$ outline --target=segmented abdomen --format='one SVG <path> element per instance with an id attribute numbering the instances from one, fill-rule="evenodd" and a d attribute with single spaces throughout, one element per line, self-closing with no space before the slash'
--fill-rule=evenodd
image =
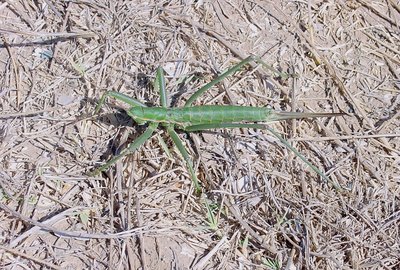
<path id="1" fill-rule="evenodd" d="M 134 107 L 129 110 L 128 113 L 133 119 L 140 123 L 149 122 L 160 122 L 177 124 L 182 126 L 186 126 L 202 124 L 223 123 L 231 123 L 245 121 L 254 122 L 263 121 L 267 121 L 272 112 L 269 108 L 252 107 L 242 106 L 235 106 L 206 105 L 202 106 L 198 106 L 178 108 L 146 107 Z"/>
<path id="2" fill-rule="evenodd" d="M 252 122 L 263 121 L 267 119 L 271 112 L 271 110 L 267 108 L 239 106 L 230 106 L 208 105 L 203 106 L 199 106 L 179 108 L 173 108 L 169 109 L 168 113 L 171 120 L 177 123 L 181 123 L 183 125 L 189 123 L 192 125 L 201 124 L 224 123 L 228 123 L 246 121 Z"/>

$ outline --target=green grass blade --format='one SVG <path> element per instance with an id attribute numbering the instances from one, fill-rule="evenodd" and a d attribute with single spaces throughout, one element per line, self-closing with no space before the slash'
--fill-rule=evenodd
<path id="1" fill-rule="evenodd" d="M 206 198 L 203 203 L 207 210 L 207 224 L 212 231 L 217 231 L 218 229 L 218 219 L 214 212 L 215 212 L 215 207 L 214 207 L 211 205 L 210 204 Z"/>

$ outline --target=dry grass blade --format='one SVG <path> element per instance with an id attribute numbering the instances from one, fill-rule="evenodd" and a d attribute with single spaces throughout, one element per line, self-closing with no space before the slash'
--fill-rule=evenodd
<path id="1" fill-rule="evenodd" d="M 200 267 L 206 269 L 398 269 L 400 254 L 399 210 L 400 178 L 399 76 L 400 72 L 398 17 L 400 13 L 398 1 L 238 1 L 105 1 L 7 1 L 0 3 L 0 16 L 6 24 L 0 25 L 0 35 L 5 38 L 0 45 L 0 209 L 2 267 L 65 269 L 108 268 L 159 269 Z M 270 133 L 252 129 L 205 132 L 190 135 L 178 134 L 196 161 L 193 165 L 204 188 L 209 204 L 214 206 L 216 220 L 207 220 L 207 209 L 199 198 L 191 195 L 189 174 L 168 137 L 159 131 L 136 152 L 116 164 L 116 170 L 94 177 L 87 177 L 87 171 L 99 162 L 108 160 L 144 131 L 118 109 L 123 104 L 111 100 L 108 114 L 98 118 L 84 117 L 92 112 L 99 96 L 106 90 L 113 90 L 135 98 L 149 106 L 158 105 L 159 95 L 152 86 L 157 67 L 164 67 L 172 105 L 181 107 L 194 92 L 248 55 L 257 55 L 278 71 L 298 75 L 294 78 L 276 77 L 257 65 L 237 73 L 200 97 L 199 104 L 269 107 L 275 110 L 299 112 L 343 112 L 353 115 L 316 121 L 298 120 L 294 123 L 277 123 L 272 126 L 309 160 L 349 192 L 339 194 L 296 158 Z M 166 138 L 161 147 L 158 137 Z"/>

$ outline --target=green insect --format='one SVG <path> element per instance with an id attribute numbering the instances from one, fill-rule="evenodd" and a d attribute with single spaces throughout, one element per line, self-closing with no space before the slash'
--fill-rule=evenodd
<path id="1" fill-rule="evenodd" d="M 224 128 L 247 128 L 266 129 L 270 131 L 315 171 L 326 179 L 326 176 L 301 155 L 297 150 L 292 147 L 276 132 L 272 129 L 262 124 L 257 124 L 253 122 L 268 122 L 299 118 L 328 117 L 342 114 L 338 113 L 308 113 L 286 112 L 278 112 L 266 107 L 232 106 L 209 105 L 197 106 L 192 106 L 192 104 L 199 96 L 231 74 L 241 69 L 243 66 L 252 61 L 256 61 L 266 65 L 258 58 L 250 56 L 231 68 L 211 82 L 202 87 L 189 98 L 184 106 L 179 108 L 167 108 L 167 96 L 164 76 L 162 68 L 158 68 L 156 76 L 155 86 L 159 89 L 161 100 L 161 107 L 148 107 L 139 101 L 123 94 L 113 91 L 106 92 L 101 98 L 95 110 L 96 115 L 108 96 L 126 103 L 132 107 L 125 112 L 139 125 L 148 124 L 147 129 L 122 152 L 94 171 L 93 175 L 97 174 L 105 170 L 114 164 L 120 159 L 138 149 L 144 142 L 150 138 L 159 125 L 163 126 L 171 137 L 185 161 L 188 170 L 197 192 L 201 192 L 201 187 L 194 169 L 192 161 L 187 151 L 175 130 L 176 128 L 187 132 L 201 131 L 209 129 Z"/>

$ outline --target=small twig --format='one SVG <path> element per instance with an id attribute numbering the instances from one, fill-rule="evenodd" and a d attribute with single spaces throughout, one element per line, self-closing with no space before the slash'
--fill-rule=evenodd
<path id="1" fill-rule="evenodd" d="M 136 234 L 141 231 L 146 227 L 137 228 L 117 233 L 107 234 L 100 234 L 102 233 L 96 234 L 97 233 L 92 234 L 83 232 L 71 231 L 67 231 L 59 230 L 52 226 L 46 224 L 42 222 L 39 222 L 30 218 L 26 217 L 22 215 L 18 212 L 10 208 L 4 204 L 0 202 L 0 208 L 9 213 L 13 216 L 27 223 L 38 227 L 42 230 L 53 233 L 59 236 L 64 237 L 71 237 L 81 239 L 108 239 L 121 238 L 130 237 Z"/>
<path id="2" fill-rule="evenodd" d="M 15 29 L 8 29 L 0 27 L 0 33 L 12 33 L 20 35 L 30 36 L 37 37 L 54 37 L 75 38 L 92 38 L 98 36 L 94 33 L 90 32 L 56 32 L 52 33 L 44 32 L 35 32 L 24 30 L 26 31 L 22 31 Z"/>
<path id="3" fill-rule="evenodd" d="M 45 261 L 30 255 L 19 251 L 14 249 L 10 248 L 0 245 L 0 249 L 4 250 L 4 251 L 18 256 L 23 257 L 36 263 L 49 268 L 54 269 L 64 269 L 58 266 Z M 2 260 L 4 264 L 4 257 Z M 5 265 L 3 264 L 2 264 L 3 266 Z"/>
<path id="4" fill-rule="evenodd" d="M 391 138 L 400 137 L 400 134 L 375 134 L 371 135 L 358 135 L 338 136 L 326 137 L 300 138 L 294 138 L 288 139 L 289 143 L 291 141 L 301 142 L 299 141 L 313 141 L 318 142 L 322 141 L 339 140 L 345 140 L 360 139 L 364 139 L 383 138 Z"/>
<path id="5" fill-rule="evenodd" d="M 59 108 L 54 108 L 52 109 L 47 109 L 35 111 L 24 112 L 18 113 L 0 114 L 0 119 L 9 118 L 20 117 L 29 116 L 33 116 L 47 112 L 49 112 L 57 110 Z"/>
<path id="6" fill-rule="evenodd" d="M 390 3 L 397 11 L 398 12 L 400 13 L 400 6 L 393 0 L 389 0 Z"/>
<path id="7" fill-rule="evenodd" d="M 229 197 L 228 195 L 229 199 L 225 201 L 225 202 L 228 207 L 229 211 L 233 214 L 235 218 L 240 224 L 245 231 L 248 232 L 253 239 L 264 248 L 272 254 L 276 255 L 279 252 L 271 246 L 265 243 L 264 239 L 252 228 L 244 221 L 241 215 L 239 210 L 237 208 L 233 203 L 234 199 L 230 196 Z"/>
<path id="8" fill-rule="evenodd" d="M 397 46 L 394 44 L 391 46 L 382 41 L 382 40 L 375 37 L 366 31 L 360 31 L 369 38 L 376 42 L 378 44 L 379 44 L 384 47 L 388 50 L 392 51 L 395 55 L 400 55 L 400 51 L 396 50 Z"/>
<path id="9" fill-rule="evenodd" d="M 4 35 L 1 35 L 1 38 L 6 49 L 9 55 L 12 65 L 15 78 L 16 92 L 16 96 L 17 98 L 16 103 L 16 107 L 19 108 L 20 102 L 20 87 L 19 76 L 17 66 L 15 61 L 11 50 L 8 44 Z"/>
<path id="10" fill-rule="evenodd" d="M 142 269 L 146 270 L 147 269 L 146 256 L 144 245 L 144 242 L 143 235 L 140 231 L 138 234 L 140 249 L 140 255 L 142 263 Z M 138 227 L 141 227 L 143 223 L 143 219 L 141 213 L 141 206 L 140 201 L 138 196 L 135 196 L 136 213 L 137 217 Z"/>
<path id="11" fill-rule="evenodd" d="M 206 264 L 211 258 L 221 247 L 221 246 L 227 242 L 227 238 L 225 235 L 212 249 L 208 254 L 203 257 L 196 265 L 194 265 L 192 269 L 197 270 L 204 269 L 204 268 Z"/>
<path id="12" fill-rule="evenodd" d="M 378 16 L 390 23 L 394 26 L 397 26 L 396 21 L 382 13 L 376 9 L 369 3 L 362 0 L 358 0 L 358 2 L 366 8 L 373 12 L 374 13 Z M 395 7 L 396 9 L 396 5 L 392 5 Z"/>
<path id="13" fill-rule="evenodd" d="M 59 47 L 58 48 L 59 41 L 56 41 L 53 45 L 53 55 L 50 59 L 49 61 L 48 68 L 51 72 L 53 64 L 54 63 L 54 59 L 56 59 L 58 55 Z M 63 21 L 60 31 L 61 32 L 65 31 L 66 27 L 70 14 L 69 8 L 71 3 L 69 1 L 65 9 L 66 11 Z M 53 10 L 57 11 L 53 6 L 51 3 L 48 3 L 48 1 L 46 1 L 50 6 Z M 62 15 L 57 12 L 57 16 L 61 16 Z"/>

